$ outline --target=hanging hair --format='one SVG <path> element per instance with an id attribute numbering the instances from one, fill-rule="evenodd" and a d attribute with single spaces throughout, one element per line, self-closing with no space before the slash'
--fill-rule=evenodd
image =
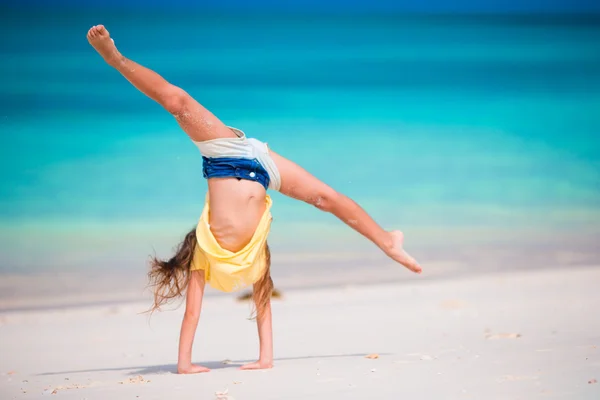
<path id="1" fill-rule="evenodd" d="M 253 319 L 263 315 L 270 301 L 273 291 L 273 282 L 270 273 L 271 259 L 271 255 L 269 247 L 267 243 L 265 243 L 265 252 L 264 257 L 265 267 L 263 275 L 258 281 L 254 283 L 253 292 L 254 312 L 252 316 Z"/>
<path id="2" fill-rule="evenodd" d="M 150 270 L 148 273 L 149 283 L 153 290 L 153 294 L 154 300 L 150 312 L 154 312 L 170 300 L 182 296 L 187 288 L 191 275 L 190 269 L 192 265 L 195 249 L 197 245 L 196 231 L 194 227 L 186 236 L 177 248 L 174 255 L 169 260 L 161 260 L 153 256 L 150 261 Z M 251 318 L 255 318 L 264 313 L 270 301 L 273 291 L 273 282 L 270 274 L 271 256 L 269 246 L 265 242 L 265 249 L 264 258 L 265 266 L 263 275 L 258 281 L 254 283 L 252 296 L 254 304 L 254 309 Z"/>
<path id="3" fill-rule="evenodd" d="M 161 260 L 153 256 L 150 261 L 150 270 L 148 273 L 150 284 L 153 288 L 154 301 L 150 311 L 155 311 L 170 300 L 181 296 L 186 289 L 191 276 L 190 271 L 195 249 L 197 245 L 196 231 L 194 227 L 185 237 L 176 250 L 174 255 L 169 260 Z"/>

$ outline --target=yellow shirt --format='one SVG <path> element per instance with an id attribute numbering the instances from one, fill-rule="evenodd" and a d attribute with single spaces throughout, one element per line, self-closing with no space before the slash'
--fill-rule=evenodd
<path id="1" fill-rule="evenodd" d="M 266 195 L 266 208 L 253 236 L 249 243 L 241 250 L 235 253 L 222 248 L 215 239 L 209 227 L 209 205 L 207 196 L 205 206 L 196 229 L 197 244 L 193 258 L 191 270 L 204 270 L 206 281 L 214 288 L 226 292 L 231 292 L 252 285 L 262 277 L 266 266 L 265 259 L 265 247 L 270 228 L 272 217 L 270 212 L 272 201 L 269 195 Z"/>

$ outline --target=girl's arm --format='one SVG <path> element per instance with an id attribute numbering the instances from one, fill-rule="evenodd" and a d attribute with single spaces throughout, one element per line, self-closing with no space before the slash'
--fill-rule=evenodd
<path id="1" fill-rule="evenodd" d="M 186 308 L 181 328 L 179 345 L 178 366 L 178 373 L 183 374 L 197 373 L 204 372 L 209 372 L 208 368 L 198 365 L 192 364 L 192 349 L 194 338 L 200 315 L 202 306 L 202 302 L 205 286 L 205 280 L 204 271 L 203 270 L 192 271 L 186 295 Z"/>
<path id="2" fill-rule="evenodd" d="M 244 365 L 240 368 L 245 370 L 262 369 L 269 369 L 273 367 L 273 342 L 272 321 L 271 302 L 269 301 L 265 308 L 264 312 L 257 315 L 257 324 L 260 348 L 258 361 Z"/>

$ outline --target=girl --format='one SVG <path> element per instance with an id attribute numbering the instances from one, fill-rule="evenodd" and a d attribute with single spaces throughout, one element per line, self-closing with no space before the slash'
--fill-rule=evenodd
<path id="1" fill-rule="evenodd" d="M 267 241 L 271 220 L 271 200 L 266 190 L 270 188 L 293 198 L 302 200 L 334 215 L 374 243 L 391 258 L 416 273 L 421 273 L 421 266 L 403 250 L 403 234 L 399 231 L 386 232 L 354 201 L 326 185 L 297 165 L 272 151 L 261 141 L 247 138 L 242 131 L 226 126 L 182 89 L 171 84 L 156 73 L 126 58 L 118 51 L 103 25 L 91 27 L 87 35 L 88 41 L 110 66 L 116 69 L 137 89 L 158 103 L 175 118 L 180 126 L 200 150 L 203 160 L 203 175 L 208 181 L 208 191 L 203 212 L 196 228 L 188 233 L 173 257 L 166 261 L 152 259 L 149 277 L 155 287 L 153 311 L 169 300 L 186 292 L 186 309 L 181 328 L 178 361 L 178 373 L 195 373 L 209 371 L 204 367 L 192 364 L 191 358 L 193 341 L 199 318 L 206 281 L 217 289 L 228 292 L 252 285 L 259 336 L 260 350 L 258 361 L 244 366 L 241 369 L 256 369 L 271 368 L 273 363 L 270 297 L 273 285 L 270 275 L 270 254 Z"/>

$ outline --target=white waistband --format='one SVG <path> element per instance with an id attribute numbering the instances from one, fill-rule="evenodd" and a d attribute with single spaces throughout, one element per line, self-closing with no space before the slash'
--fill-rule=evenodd
<path id="1" fill-rule="evenodd" d="M 215 158 L 220 158 L 229 157 L 234 158 L 257 159 L 265 169 L 269 175 L 270 181 L 269 188 L 278 191 L 280 190 L 281 180 L 279 172 L 275 163 L 269 153 L 268 146 L 264 143 L 256 139 L 250 138 L 246 138 L 244 132 L 236 128 L 229 127 L 239 137 L 233 138 L 220 138 L 199 142 L 194 141 L 200 152 L 204 157 Z"/>

